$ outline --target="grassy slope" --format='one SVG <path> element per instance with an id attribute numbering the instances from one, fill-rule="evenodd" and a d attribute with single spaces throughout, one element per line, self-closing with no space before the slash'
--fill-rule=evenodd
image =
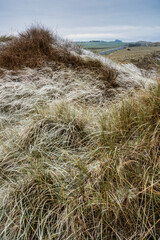
<path id="1" fill-rule="evenodd" d="M 134 47 L 130 48 L 130 51 L 126 50 L 128 49 L 124 49 L 111 53 L 113 54 L 106 56 L 108 57 L 114 61 L 121 63 L 127 63 L 132 61 L 133 60 L 137 60 L 147 55 L 152 54 L 155 52 L 160 51 L 160 47 Z"/>
<path id="2" fill-rule="evenodd" d="M 0 239 L 10 240 L 23 239 L 27 240 L 52 239 L 66 240 L 97 239 L 158 239 L 160 235 L 160 163 L 159 159 L 160 121 L 160 83 L 155 87 L 138 93 L 127 99 L 122 100 L 119 104 L 111 104 L 109 108 L 105 101 L 100 107 L 98 102 L 93 105 L 91 101 L 87 102 L 81 102 L 83 95 L 75 100 L 69 100 L 69 93 L 77 95 L 79 89 L 78 70 L 74 74 L 71 81 L 65 74 L 72 74 L 73 68 L 67 71 L 64 67 L 63 76 L 46 68 L 44 72 L 39 70 L 43 77 L 31 74 L 30 70 L 28 79 L 24 73 L 18 78 L 15 71 L 7 71 L 6 76 L 0 76 L 4 79 L 3 100 L 5 108 L 1 109 L 0 130 Z M 58 100 L 38 96 L 45 92 L 47 97 L 51 94 L 44 84 L 45 80 L 48 85 L 54 80 L 55 90 L 52 85 L 53 94 L 59 96 Z M 81 75 L 81 86 L 86 90 L 87 83 L 94 80 L 95 76 L 88 73 L 88 80 Z M 34 99 L 31 93 L 25 89 L 25 83 L 30 85 L 35 96 L 34 102 L 28 101 Z M 58 79 L 62 89 L 68 93 L 65 95 L 58 91 Z M 91 91 L 87 96 L 94 100 L 96 95 Z M 12 82 L 16 82 L 13 89 L 8 74 L 12 74 Z M 96 83 L 101 88 L 105 86 L 97 82 L 89 87 L 94 89 Z M 55 79 L 46 75 L 57 74 Z M 10 88 L 16 92 L 11 95 Z M 6 106 L 4 100 L 6 98 Z"/>
<path id="3" fill-rule="evenodd" d="M 160 231 L 159 225 L 160 217 L 160 178 L 159 146 L 160 130 L 160 86 L 155 89 L 144 93 L 139 96 L 122 101 L 119 106 L 115 105 L 108 111 L 103 107 L 100 112 L 95 108 L 85 108 L 79 105 L 70 105 L 63 101 L 59 103 L 37 108 L 27 119 L 15 125 L 9 124 L 1 125 L 1 142 L 2 150 L 0 167 L 1 169 L 1 222 L 0 231 L 2 239 L 107 239 L 132 239 L 133 235 L 137 239 L 158 239 Z"/>
<path id="4" fill-rule="evenodd" d="M 107 58 L 109 58 L 114 61 L 118 63 L 122 63 L 124 64 L 128 63 L 132 63 L 136 66 L 141 69 L 150 70 L 156 70 L 160 75 L 160 47 L 156 47 L 152 46 L 153 47 L 136 47 L 130 48 L 130 51 L 127 51 L 127 49 L 120 50 L 109 55 L 107 55 Z"/>

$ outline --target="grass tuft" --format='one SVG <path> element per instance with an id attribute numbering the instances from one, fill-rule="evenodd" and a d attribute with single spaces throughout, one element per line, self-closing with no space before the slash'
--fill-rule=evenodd
<path id="1" fill-rule="evenodd" d="M 11 35 L 1 35 L 0 38 L 0 43 L 3 42 L 7 42 L 12 41 L 15 37 Z"/>
<path id="2" fill-rule="evenodd" d="M 44 148 L 44 147 L 53 151 L 57 147 L 61 147 L 66 148 L 71 147 L 76 149 L 77 145 L 84 144 L 84 140 L 87 135 L 87 130 L 86 126 L 88 121 L 83 113 L 78 113 L 75 108 L 69 106 L 69 104 L 63 102 L 56 105 L 49 109 L 49 113 L 45 108 L 45 114 L 43 111 L 37 115 L 38 119 L 33 120 L 25 130 L 21 137 L 20 141 L 22 148 L 27 148 L 31 145 L 38 145 Z"/>
<path id="3" fill-rule="evenodd" d="M 28 29 L 23 33 L 19 33 L 19 37 L 15 38 L 12 42 L 3 48 L 1 53 L 0 56 L 0 65 L 5 68 L 12 69 L 17 69 L 25 66 L 28 67 L 33 67 L 40 66 L 45 63 L 47 59 L 51 56 L 52 42 L 52 35 L 49 30 L 43 29 L 45 28 L 35 27 L 30 27 L 32 28 Z"/>

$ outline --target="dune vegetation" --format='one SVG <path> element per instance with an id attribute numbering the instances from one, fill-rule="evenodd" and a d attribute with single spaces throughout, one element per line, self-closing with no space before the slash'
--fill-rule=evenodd
<path id="1" fill-rule="evenodd" d="M 142 72 L 130 65 L 120 66 L 106 60 L 102 61 L 99 57 L 85 56 L 82 49 L 53 35 L 50 31 L 40 27 L 31 27 L 3 48 L 0 52 L 0 205 L 0 239 L 5 240 L 55 240 L 91 240 L 118 239 L 155 240 L 160 238 L 160 102 L 160 84 L 158 80 L 143 78 Z"/>
<path id="2" fill-rule="evenodd" d="M 0 43 L 3 42 L 8 42 L 13 40 L 14 38 L 14 36 L 10 35 L 1 35 L 0 38 Z"/>

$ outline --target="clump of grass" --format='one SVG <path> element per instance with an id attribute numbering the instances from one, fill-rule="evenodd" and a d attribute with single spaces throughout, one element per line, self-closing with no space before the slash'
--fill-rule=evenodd
<path id="1" fill-rule="evenodd" d="M 24 67 L 28 67 L 33 68 L 43 66 L 52 61 L 56 62 L 58 64 L 64 65 L 68 67 L 77 68 L 85 68 L 97 73 L 100 78 L 103 79 L 106 86 L 112 86 L 114 87 L 118 85 L 116 82 L 117 75 L 117 71 L 107 66 L 104 66 L 100 61 L 92 59 L 84 59 L 78 55 L 72 54 L 70 50 L 74 50 L 76 48 L 71 45 L 74 45 L 67 42 L 65 44 L 61 44 L 61 42 L 58 42 L 58 36 L 53 34 L 50 30 L 38 26 L 34 27 L 34 26 L 22 33 L 10 43 L 6 46 L 4 46 L 1 52 L 0 57 L 0 66 L 4 68 L 11 69 L 19 69 Z"/>
<path id="2" fill-rule="evenodd" d="M 70 147 L 75 148 L 79 145 L 84 144 L 83 140 L 84 140 L 87 135 L 87 125 L 88 121 L 84 113 L 79 110 L 79 114 L 75 109 L 76 108 L 71 107 L 66 103 L 62 102 L 51 107 L 46 115 L 47 110 L 46 109 L 40 113 L 38 115 L 36 119 L 33 119 L 33 122 L 25 130 L 20 140 L 22 148 L 27 148 L 31 145 L 38 145 L 46 148 L 52 150 L 56 147 Z"/>
<path id="3" fill-rule="evenodd" d="M 66 174 L 62 169 L 60 176 L 60 168 L 58 173 L 57 169 L 52 169 L 45 171 L 41 171 L 32 167 L 32 170 L 29 168 L 26 175 L 24 171 L 24 177 L 22 181 L 13 184 L 13 192 L 11 189 L 8 200 L 6 198 L 6 203 L 5 208 L 8 213 L 8 216 L 2 213 L 1 217 L 0 236 L 6 239 L 45 239 L 46 237 L 52 239 L 58 235 L 57 222 L 61 212 L 63 212 L 64 207 L 66 199 L 66 190 L 64 186 L 63 179 Z M 11 233 L 10 231 L 11 227 L 13 229 Z"/>
<path id="4" fill-rule="evenodd" d="M 143 136 L 144 140 L 153 137 L 150 135 L 148 136 L 149 133 L 153 134 L 154 129 L 158 129 L 156 135 L 158 134 L 159 124 L 160 111 L 159 107 L 160 95 L 159 83 L 158 86 L 155 90 L 151 89 L 146 92 L 142 92 L 140 97 L 135 96 L 121 102 L 120 106 L 115 106 L 110 113 L 104 114 L 101 115 L 100 120 L 102 140 L 104 136 L 104 141 L 108 144 L 118 142 L 116 143 L 121 143 L 125 142 L 128 138 L 132 140 L 138 136 Z"/>
<path id="5" fill-rule="evenodd" d="M 1 35 L 0 38 L 0 42 L 7 42 L 12 41 L 15 37 L 11 35 Z"/>
<path id="6" fill-rule="evenodd" d="M 34 67 L 39 66 L 45 63 L 49 59 L 51 55 L 52 43 L 52 35 L 49 30 L 43 28 L 37 27 L 30 27 L 32 28 L 28 29 L 23 33 L 20 33 L 18 37 L 14 39 L 11 43 L 3 48 L 0 57 L 0 65 L 3 67 L 10 69 L 17 69 L 25 66 L 30 67 Z"/>

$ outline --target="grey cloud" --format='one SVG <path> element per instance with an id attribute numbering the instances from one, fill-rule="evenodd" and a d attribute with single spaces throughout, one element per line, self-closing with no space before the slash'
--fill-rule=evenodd
<path id="1" fill-rule="evenodd" d="M 88 33 L 93 34 L 113 34 L 106 26 L 110 26 L 114 27 L 114 36 L 116 34 L 127 36 L 127 32 L 115 30 L 117 25 L 122 26 L 138 26 L 151 27 L 160 26 L 160 19 L 159 15 L 160 9 L 160 0 L 112 0 L 80 0 L 30 0 L 0 0 L 0 33 L 14 31 L 20 31 L 30 24 L 39 22 L 53 29 L 56 29 L 64 36 L 76 34 L 85 34 L 86 28 Z M 158 40 L 160 36 L 157 32 L 153 32 L 152 37 L 149 31 L 147 36 Z M 142 37 L 147 37 L 145 30 L 141 27 Z M 133 32 L 139 37 L 141 36 L 138 30 Z M 130 37 L 136 37 L 129 30 Z M 103 32 L 102 28 L 106 28 Z"/>

